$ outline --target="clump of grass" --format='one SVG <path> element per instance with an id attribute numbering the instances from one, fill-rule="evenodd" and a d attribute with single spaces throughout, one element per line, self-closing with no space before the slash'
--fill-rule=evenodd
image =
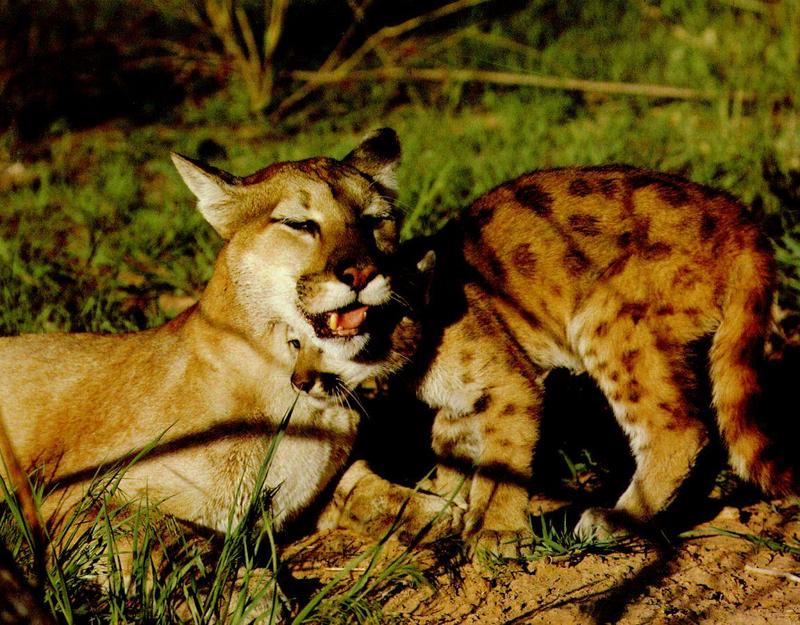
<path id="1" fill-rule="evenodd" d="M 560 524 L 553 520 L 548 520 L 543 514 L 540 518 L 538 531 L 531 523 L 531 539 L 526 550 L 529 555 L 526 559 L 535 561 L 544 558 L 552 560 L 575 562 L 590 554 L 606 554 L 619 550 L 628 543 L 624 539 L 612 537 L 601 538 L 596 536 L 586 538 L 578 536 L 568 524 L 566 514 L 562 518 Z"/>

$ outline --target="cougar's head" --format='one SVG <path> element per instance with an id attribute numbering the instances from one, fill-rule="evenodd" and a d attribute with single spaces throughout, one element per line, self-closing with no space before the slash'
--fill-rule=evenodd
<path id="1" fill-rule="evenodd" d="M 372 134 L 341 160 L 321 157 L 275 164 L 246 177 L 239 177 L 174 153 L 172 158 L 181 176 L 198 200 L 198 207 L 203 216 L 226 241 L 215 272 L 224 271 L 229 280 L 228 294 L 238 300 L 238 307 L 256 324 L 277 318 L 310 337 L 316 345 L 344 359 L 355 355 L 369 342 L 371 311 L 388 303 L 392 297 L 392 284 L 385 265 L 398 246 L 399 215 L 393 203 L 396 193 L 395 171 L 400 159 L 400 144 L 393 129 L 381 129 Z"/>

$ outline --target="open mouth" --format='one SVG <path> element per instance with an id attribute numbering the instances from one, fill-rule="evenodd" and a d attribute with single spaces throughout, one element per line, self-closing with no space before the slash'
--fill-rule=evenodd
<path id="1" fill-rule="evenodd" d="M 341 337 L 352 337 L 363 333 L 369 307 L 359 303 L 355 303 L 349 306 L 339 309 L 309 316 L 312 325 L 318 337 L 322 338 Z"/>

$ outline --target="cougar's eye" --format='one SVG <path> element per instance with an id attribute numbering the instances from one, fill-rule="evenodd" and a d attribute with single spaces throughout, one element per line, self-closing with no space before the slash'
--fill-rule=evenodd
<path id="1" fill-rule="evenodd" d="M 279 221 L 287 227 L 293 230 L 313 234 L 319 233 L 320 229 L 318 224 L 311 220 L 301 220 L 283 219 Z"/>
<path id="2" fill-rule="evenodd" d="M 297 339 L 292 339 L 288 341 L 288 344 L 294 349 L 299 350 L 301 346 L 300 341 Z"/>

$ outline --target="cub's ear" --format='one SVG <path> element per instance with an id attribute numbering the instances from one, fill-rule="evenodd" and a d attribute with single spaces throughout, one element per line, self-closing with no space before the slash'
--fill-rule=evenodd
<path id="1" fill-rule="evenodd" d="M 238 178 L 224 171 L 185 156 L 175 153 L 171 153 L 172 160 L 178 172 L 188 187 L 198 199 L 198 209 L 204 217 L 220 236 L 227 240 L 232 235 L 239 220 L 239 212 L 236 189 L 239 182 Z"/>
<path id="2" fill-rule="evenodd" d="M 388 189 L 395 193 L 397 189 L 396 170 L 400 162 L 401 154 L 401 145 L 396 132 L 390 128 L 382 128 L 375 131 L 368 136 L 343 159 L 344 162 L 367 174 Z"/>

